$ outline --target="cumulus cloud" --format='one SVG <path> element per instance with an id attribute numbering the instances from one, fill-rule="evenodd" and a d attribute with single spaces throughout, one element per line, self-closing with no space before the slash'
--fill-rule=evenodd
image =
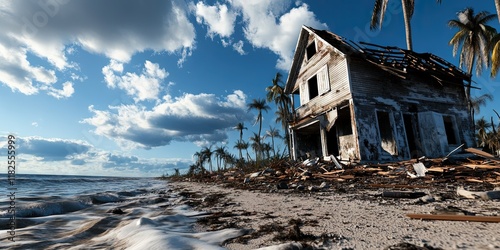
<path id="1" fill-rule="evenodd" d="M 104 67 L 103 66 L 102 72 L 104 75 L 108 87 L 113 88 L 117 87 L 125 91 L 129 95 L 133 97 L 136 102 L 147 100 L 156 100 L 161 89 L 161 82 L 168 76 L 168 72 L 160 68 L 158 64 L 146 60 L 142 74 L 131 73 L 129 72 L 123 74 L 123 64 L 111 59 L 111 63 Z"/>
<path id="2" fill-rule="evenodd" d="M 208 35 L 213 38 L 215 34 L 223 38 L 224 37 L 228 37 L 232 35 L 234 31 L 234 25 L 237 15 L 237 14 L 229 9 L 227 5 L 218 3 L 216 5 L 212 6 L 205 5 L 203 2 L 198 2 L 195 6 L 194 3 L 191 7 L 195 13 L 197 22 L 206 25 L 208 28 Z"/>
<path id="3" fill-rule="evenodd" d="M 319 21 L 306 3 L 300 1 L 282 0 L 270 1 L 258 0 L 254 1 L 242 0 L 228 0 L 226 4 L 217 3 L 213 5 L 208 5 L 200 1 L 195 4 L 191 4 L 191 9 L 195 14 L 197 22 L 205 25 L 208 29 L 207 35 L 214 39 L 215 34 L 221 38 L 221 42 L 224 47 L 230 46 L 241 55 L 245 54 L 243 47 L 243 41 L 233 42 L 233 36 L 237 17 L 242 16 L 242 23 L 244 35 L 248 42 L 254 47 L 268 49 L 272 51 L 279 56 L 276 67 L 283 70 L 288 70 L 291 65 L 296 42 L 302 25 L 311 26 L 318 29 L 327 28 L 326 24 Z"/>
<path id="4" fill-rule="evenodd" d="M 254 47 L 269 49 L 279 56 L 277 64 L 277 68 L 285 70 L 289 69 L 291 65 L 293 57 L 293 52 L 302 25 L 306 25 L 318 28 L 327 28 L 327 25 L 317 20 L 315 14 L 309 10 L 308 5 L 304 3 L 300 4 L 286 12 L 284 12 L 291 1 L 260 1 L 232 0 L 233 7 L 242 12 L 244 23 L 244 31 L 245 37 Z"/>
<path id="5" fill-rule="evenodd" d="M 92 105 L 88 109 L 95 115 L 82 121 L 95 127 L 94 133 L 113 139 L 123 147 L 136 147 L 149 148 L 167 145 L 174 141 L 190 141 L 198 144 L 202 144 L 208 141 L 215 142 L 227 139 L 225 131 L 243 120 L 252 120 L 251 114 L 247 113 L 246 102 L 246 95 L 241 91 L 237 90 L 221 99 L 212 94 L 187 94 L 174 98 L 166 96 L 150 110 L 141 105 L 125 105 L 110 107 L 110 110 L 96 110 Z"/>
<path id="6" fill-rule="evenodd" d="M 76 140 L 70 140 L 54 138 L 30 137 L 18 137 L 16 141 L 18 148 L 18 153 L 31 155 L 38 158 L 42 161 L 57 161 L 66 160 L 71 158 L 76 155 L 84 154 L 88 152 L 92 149 L 91 145 L 84 141 Z"/>
<path id="7" fill-rule="evenodd" d="M 23 173 L 57 174 L 106 175 L 133 176 L 159 176 L 165 173 L 172 173 L 174 168 L 183 170 L 188 169 L 190 164 L 192 164 L 192 159 L 174 158 L 142 158 L 137 156 L 118 153 L 112 153 L 96 149 L 86 141 L 78 140 L 71 140 L 56 138 L 47 138 L 31 136 L 24 137 L 16 136 L 16 161 L 21 167 Z M 7 148 L 7 136 L 0 134 L 0 148 Z M 6 156 L 7 150 L 2 150 L 0 155 Z"/>
<path id="8" fill-rule="evenodd" d="M 0 3 L 0 27 L 3 31 L 0 35 L 0 81 L 11 89 L 28 95 L 38 93 L 42 85 L 54 84 L 57 80 L 56 73 L 78 68 L 77 63 L 69 61 L 68 56 L 75 51 L 75 45 L 90 52 L 104 55 L 110 59 L 122 63 L 128 62 L 135 53 L 150 50 L 157 52 L 178 53 L 180 57 L 180 64 L 190 55 L 195 43 L 195 31 L 193 26 L 187 18 L 187 13 L 180 1 L 151 0 L 146 4 L 140 1 L 132 1 L 110 0 L 106 1 L 92 0 L 40 0 L 38 1 L 8 1 Z M 48 66 L 33 65 L 27 57 L 36 57 L 49 63 Z M 69 85 L 64 92 L 55 92 L 47 89 L 49 94 L 57 97 L 67 95 L 69 90 Z"/>
<path id="9" fill-rule="evenodd" d="M 63 83 L 63 88 L 61 89 L 57 89 L 53 87 L 48 87 L 48 94 L 58 99 L 71 97 L 70 96 L 74 93 L 73 83 L 72 83 L 68 81 L 68 82 Z"/>

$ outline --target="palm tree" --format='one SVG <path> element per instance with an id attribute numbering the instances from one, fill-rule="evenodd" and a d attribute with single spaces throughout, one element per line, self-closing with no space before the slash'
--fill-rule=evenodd
<path id="1" fill-rule="evenodd" d="M 405 26 L 406 36 L 407 49 L 412 51 L 412 43 L 411 28 L 410 21 L 412 17 L 414 10 L 414 0 L 401 0 L 403 12 Z M 375 0 L 375 2 L 370 23 L 370 29 L 378 29 L 382 27 L 383 22 L 389 0 Z"/>
<path id="2" fill-rule="evenodd" d="M 248 106 L 248 110 L 254 109 L 258 111 L 258 115 L 256 119 L 256 122 L 259 122 L 258 138 L 260 139 L 261 132 L 262 126 L 262 119 L 263 121 L 262 111 L 266 111 L 266 112 L 271 108 L 265 103 L 267 102 L 263 99 L 253 99 L 253 101 L 246 106 Z"/>
<path id="3" fill-rule="evenodd" d="M 202 152 L 201 151 L 199 152 L 195 152 L 193 156 L 196 160 L 195 166 L 196 165 L 200 167 L 202 172 L 204 172 L 205 169 L 203 168 L 204 156 Z"/>
<path id="4" fill-rule="evenodd" d="M 268 160 L 270 157 L 270 151 L 273 150 L 270 144 L 268 143 L 262 143 L 260 149 L 261 147 L 261 151 L 264 155 L 264 152 L 266 157 Z"/>
<path id="5" fill-rule="evenodd" d="M 245 126 L 243 122 L 241 122 L 237 124 L 234 128 L 234 129 L 239 131 L 240 139 L 238 140 L 242 141 L 243 134 L 243 130 L 245 129 L 249 129 L 246 127 Z"/>
<path id="6" fill-rule="evenodd" d="M 249 140 L 253 142 L 251 145 L 253 150 L 254 150 L 256 158 L 256 162 L 257 161 L 261 159 L 262 151 L 262 146 L 261 139 L 259 135 L 255 133 L 252 134 L 254 135 L 249 138 Z"/>
<path id="7" fill-rule="evenodd" d="M 212 160 L 211 158 L 213 153 L 210 145 L 209 147 L 205 146 L 201 151 L 202 159 L 202 164 L 206 161 L 209 165 L 210 172 L 212 172 Z"/>
<path id="8" fill-rule="evenodd" d="M 240 140 L 238 141 L 237 141 L 234 147 L 234 148 L 238 149 L 239 153 L 239 156 L 240 160 L 243 160 L 242 150 L 245 149 L 244 142 L 245 141 Z"/>
<path id="9" fill-rule="evenodd" d="M 495 78 L 498 73 L 500 66 L 500 34 L 497 34 L 491 39 L 489 48 L 491 55 L 491 71 L 490 76 Z"/>
<path id="10" fill-rule="evenodd" d="M 488 43 L 496 32 L 491 26 L 485 24 L 494 18 L 495 18 L 495 14 L 490 14 L 486 11 L 479 12 L 477 15 L 474 15 L 474 11 L 471 7 L 466 9 L 458 13 L 458 19 L 453 19 L 448 22 L 448 26 L 452 28 L 458 28 L 458 30 L 449 42 L 449 45 L 453 45 L 453 56 L 455 56 L 461 47 L 459 62 L 460 67 L 466 68 L 469 75 L 472 75 L 473 69 L 476 66 L 476 74 L 480 75 L 484 67 L 487 67 L 489 62 Z M 471 108 L 471 95 L 470 97 L 471 81 L 465 87 L 466 96 L 469 108 Z"/>
<path id="11" fill-rule="evenodd" d="M 479 114 L 481 105 L 482 106 L 485 106 L 487 101 L 491 101 L 493 100 L 493 96 L 491 94 L 487 93 L 477 97 L 472 97 L 470 102 L 471 104 L 471 110 L 474 118 L 474 114 Z"/>
<path id="12" fill-rule="evenodd" d="M 223 160 L 225 156 L 227 151 L 225 146 L 218 146 L 220 147 L 215 147 L 217 148 L 213 151 L 215 154 L 217 165 L 218 171 L 222 170 L 221 169 L 220 167 Z"/>
<path id="13" fill-rule="evenodd" d="M 486 121 L 484 117 L 482 117 L 476 121 L 476 133 L 478 144 L 478 146 L 483 147 L 485 147 L 488 136 L 488 131 L 492 124 Z"/>
<path id="14" fill-rule="evenodd" d="M 236 159 L 234 155 L 229 153 L 229 152 L 226 151 L 223 159 L 224 161 L 224 170 L 228 169 L 227 168 L 227 164 L 233 164 L 237 161 L 234 159 Z"/>
<path id="15" fill-rule="evenodd" d="M 276 155 L 275 147 L 274 138 L 282 138 L 282 137 L 277 129 L 271 126 L 270 125 L 270 129 L 266 131 L 266 136 L 265 134 L 264 138 L 270 137 L 271 139 L 271 146 L 273 153 L 274 158 Z"/>
<path id="16" fill-rule="evenodd" d="M 278 107 L 276 113 L 277 117 L 275 122 L 281 122 L 283 128 L 285 132 L 285 137 L 287 138 L 289 137 L 288 132 L 288 118 L 290 113 L 291 105 L 291 101 L 289 96 L 285 94 L 284 86 L 279 83 L 283 83 L 282 79 L 282 75 L 278 72 L 275 77 L 272 81 L 272 85 L 266 88 L 267 93 L 266 98 L 268 102 L 274 101 Z M 287 147 L 289 150 L 289 146 L 287 142 Z"/>
<path id="17" fill-rule="evenodd" d="M 290 145 L 289 140 L 290 136 L 288 128 L 288 117 L 286 113 L 283 109 L 279 108 L 278 109 L 275 113 L 276 117 L 275 122 L 277 123 L 281 123 L 282 125 L 282 127 L 285 132 L 285 133 L 284 137 L 282 137 L 285 141 L 286 148 L 288 152 L 289 156 L 290 154 Z"/>
<path id="18" fill-rule="evenodd" d="M 241 143 L 242 149 L 245 149 L 246 153 L 247 161 L 250 161 L 251 159 L 249 152 L 248 153 L 249 144 L 248 142 L 242 141 Z"/>

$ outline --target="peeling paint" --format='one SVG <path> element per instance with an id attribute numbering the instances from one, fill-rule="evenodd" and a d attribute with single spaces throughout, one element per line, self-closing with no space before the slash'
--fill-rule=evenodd
<path id="1" fill-rule="evenodd" d="M 296 109 L 295 117 L 291 124 L 292 135 L 299 143 L 293 146 L 295 153 L 307 151 L 325 155 L 329 154 L 329 148 L 335 149 L 342 160 L 359 161 L 387 161 L 407 159 L 424 155 L 428 157 L 443 157 L 455 143 L 471 144 L 474 140 L 470 125 L 471 121 L 466 105 L 464 88 L 460 85 L 471 78 L 451 64 L 428 53 L 418 54 L 411 51 L 404 51 L 406 57 L 398 57 L 401 63 L 406 63 L 408 67 L 415 67 L 410 71 L 398 71 L 401 65 L 390 65 L 379 62 L 378 52 L 372 49 L 367 52 L 353 48 L 338 36 L 326 31 L 320 31 L 303 26 L 294 58 L 302 61 L 294 61 L 285 89 L 291 94 L 303 95 L 309 92 L 303 87 L 305 82 L 326 67 L 330 89 L 312 98 L 299 98 L 306 102 Z M 338 118 L 331 124 L 322 122 L 313 130 L 300 125 L 315 121 L 327 121 L 326 115 L 333 109 L 338 112 Z M 305 53 L 305 46 L 316 41 L 317 53 L 309 59 L 301 53 Z M 418 68 L 406 56 L 420 60 Z M 328 143 L 339 143 L 333 147 Z M 419 72 L 421 65 L 425 70 Z M 379 122 L 378 114 L 383 116 Z"/>

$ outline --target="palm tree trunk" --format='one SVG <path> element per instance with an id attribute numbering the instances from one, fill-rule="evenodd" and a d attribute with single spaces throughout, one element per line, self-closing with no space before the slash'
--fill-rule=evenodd
<path id="1" fill-rule="evenodd" d="M 495 0 L 495 5 L 497 13 L 497 16 L 500 23 L 500 0 Z"/>
<path id="2" fill-rule="evenodd" d="M 471 94 L 471 86 L 472 80 L 466 84 L 465 90 L 467 105 L 472 122 L 472 128 L 475 133 L 475 125 L 474 114 L 472 105 Z M 469 60 L 470 64 L 469 66 L 468 64 L 468 73 L 471 77 L 472 75 L 473 67 L 475 60 L 474 54 L 472 53 L 471 52 L 471 57 L 473 57 Z"/>
<path id="3" fill-rule="evenodd" d="M 410 16 L 408 7 L 406 3 L 406 0 L 402 0 L 402 6 L 404 18 L 405 27 L 406 35 L 407 50 L 412 50 L 412 44 L 411 27 L 411 23 L 410 25 L 411 18 Z"/>

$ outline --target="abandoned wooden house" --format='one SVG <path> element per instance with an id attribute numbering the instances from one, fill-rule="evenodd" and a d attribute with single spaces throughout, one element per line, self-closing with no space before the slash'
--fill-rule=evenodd
<path id="1" fill-rule="evenodd" d="M 430 53 L 418 53 L 395 47 L 386 47 L 365 43 L 354 43 L 328 31 L 302 26 L 292 64 L 284 91 L 291 97 L 293 114 L 290 123 L 290 140 L 292 157 L 296 159 L 303 158 L 307 155 L 320 157 L 339 156 L 341 160 L 346 160 L 359 162 L 404 160 L 417 157 L 442 157 L 461 144 L 466 147 L 474 146 L 472 123 L 465 96 L 464 85 L 471 81 L 470 76 L 450 63 Z"/>

